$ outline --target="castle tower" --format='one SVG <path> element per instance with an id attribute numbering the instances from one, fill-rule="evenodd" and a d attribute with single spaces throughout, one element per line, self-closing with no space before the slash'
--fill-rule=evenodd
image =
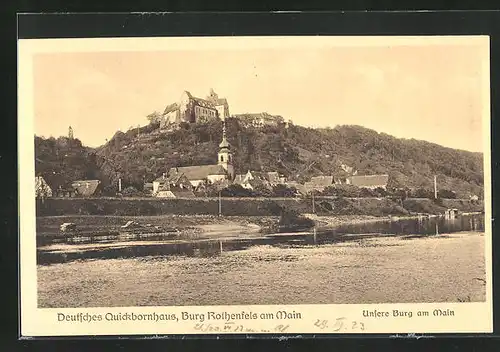
<path id="1" fill-rule="evenodd" d="M 73 131 L 72 127 L 70 125 L 69 127 L 68 134 L 68 138 L 71 139 L 73 139 L 74 138 Z"/>
<path id="2" fill-rule="evenodd" d="M 234 180 L 234 173 L 233 158 L 231 150 L 230 145 L 227 140 L 226 133 L 226 124 L 224 120 L 223 125 L 223 134 L 222 141 L 219 146 L 218 160 L 218 164 L 222 166 L 226 171 L 228 175 L 230 180 Z"/>
<path id="3" fill-rule="evenodd" d="M 209 97 L 208 95 L 207 100 L 211 101 L 215 103 L 218 101 L 218 96 L 213 89 L 212 87 L 210 90 Z"/>

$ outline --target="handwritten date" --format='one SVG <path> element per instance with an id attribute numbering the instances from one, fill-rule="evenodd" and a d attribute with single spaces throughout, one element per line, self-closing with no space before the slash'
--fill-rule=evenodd
<path id="1" fill-rule="evenodd" d="M 339 317 L 333 321 L 317 319 L 313 325 L 319 328 L 319 329 L 324 330 L 335 332 L 346 331 L 364 331 L 365 327 L 363 322 L 353 321 L 349 321 L 344 317 Z"/>

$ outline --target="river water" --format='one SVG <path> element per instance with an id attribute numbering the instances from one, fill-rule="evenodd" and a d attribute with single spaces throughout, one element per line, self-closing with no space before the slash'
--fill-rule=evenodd
<path id="1" fill-rule="evenodd" d="M 171 235 L 153 234 L 136 234 L 128 233 L 114 234 L 104 233 L 89 237 L 81 237 L 77 236 L 65 238 L 63 244 L 70 248 L 76 244 L 97 244 L 112 243 L 113 247 L 99 247 L 76 251 L 44 250 L 42 246 L 38 251 L 38 264 L 46 264 L 83 259 L 104 259 L 151 256 L 179 255 L 184 256 L 214 256 L 219 255 L 224 251 L 243 250 L 252 246 L 261 245 L 284 246 L 302 246 L 319 245 L 358 240 L 362 238 L 392 236 L 398 236 L 408 239 L 426 236 L 439 236 L 459 232 L 484 232 L 484 215 L 479 214 L 461 215 L 453 218 L 439 217 L 424 217 L 412 219 L 390 219 L 338 226 L 334 228 L 324 229 L 320 228 L 298 233 L 283 233 L 249 237 L 236 238 L 219 240 L 203 239 L 192 241 L 173 240 Z"/>

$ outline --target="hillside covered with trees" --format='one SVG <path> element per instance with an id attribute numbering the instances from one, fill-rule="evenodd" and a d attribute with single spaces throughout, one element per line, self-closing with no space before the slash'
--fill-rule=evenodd
<path id="1" fill-rule="evenodd" d="M 346 175 L 346 168 L 351 167 L 360 174 L 389 173 L 389 187 L 404 188 L 402 187 L 432 189 L 434 175 L 438 176 L 439 187 L 453 190 L 460 196 L 465 197 L 470 194 L 481 195 L 483 187 L 483 157 L 481 153 L 475 153 L 448 148 L 424 141 L 400 139 L 359 126 L 338 126 L 334 128 L 316 129 L 281 123 L 277 126 L 256 127 L 243 124 L 236 117 L 227 120 L 227 135 L 233 149 L 236 173 L 244 173 L 249 170 L 278 171 L 292 180 L 303 181 L 318 175 Z M 118 132 L 104 145 L 95 149 L 84 148 L 78 140 L 35 138 L 37 163 L 36 168 L 38 174 L 42 174 L 51 185 L 77 178 L 99 178 L 107 190 L 116 190 L 117 179 L 121 176 L 124 187 L 131 186 L 141 190 L 144 182 L 150 182 L 172 167 L 216 163 L 219 144 L 222 136 L 222 121 L 217 121 L 201 124 L 181 124 L 179 129 L 167 132 L 160 131 L 158 122 L 153 119 L 149 125 L 126 132 Z"/>
<path id="2" fill-rule="evenodd" d="M 63 187 L 67 187 L 72 181 L 86 179 L 99 179 L 106 176 L 101 173 L 96 161 L 94 149 L 83 146 L 79 139 L 72 139 L 65 137 L 53 138 L 53 137 L 46 139 L 35 136 L 35 167 L 36 175 L 41 175 L 52 188 Z"/>

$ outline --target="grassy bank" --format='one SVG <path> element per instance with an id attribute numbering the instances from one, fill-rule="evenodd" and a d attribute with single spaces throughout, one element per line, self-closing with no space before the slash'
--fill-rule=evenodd
<path id="1" fill-rule="evenodd" d="M 182 199 L 169 199 L 147 198 L 138 199 L 130 198 L 119 199 L 115 198 L 53 198 L 37 203 L 37 216 L 88 215 L 139 216 L 155 216 L 168 214 L 179 215 L 219 215 L 219 204 L 218 199 L 210 198 Z M 409 199 L 402 203 L 388 198 L 361 198 L 357 199 L 341 198 L 337 199 L 317 197 L 314 202 L 315 206 L 314 211 L 319 215 L 366 215 L 371 216 L 408 215 L 412 213 L 424 213 L 437 214 L 442 213 L 448 208 L 456 208 L 462 211 L 483 211 L 483 204 L 472 204 L 468 201 L 454 200 L 443 200 L 441 204 L 428 199 Z M 265 199 L 261 198 L 223 198 L 221 206 L 222 214 L 226 216 L 280 216 L 280 206 L 300 214 L 313 212 L 312 199 L 278 198 Z"/>
<path id="2" fill-rule="evenodd" d="M 458 234 L 409 239 L 395 236 L 365 239 L 348 242 L 317 246 L 255 246 L 246 250 L 223 252 L 220 256 L 208 258 L 167 256 L 121 259 L 91 260 L 43 266 L 38 266 L 38 307 L 168 306 L 173 305 L 288 304 L 319 304 L 436 302 L 485 301 L 485 290 L 484 235 L 480 233 L 456 233 Z"/>

